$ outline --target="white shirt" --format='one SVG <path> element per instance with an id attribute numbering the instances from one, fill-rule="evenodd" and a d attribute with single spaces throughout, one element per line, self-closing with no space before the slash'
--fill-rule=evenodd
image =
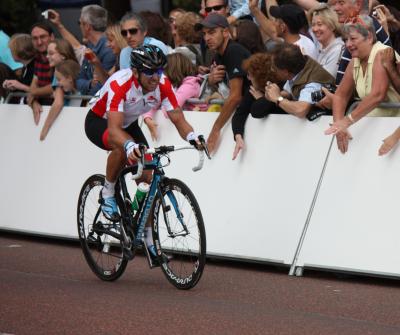
<path id="1" fill-rule="evenodd" d="M 140 115 L 144 114 L 152 109 L 160 106 L 167 111 L 171 111 L 179 107 L 176 97 L 171 84 L 169 80 L 166 76 L 162 75 L 160 79 L 160 83 L 154 91 L 143 94 L 143 91 L 137 79 L 133 74 L 131 69 L 123 69 L 113 74 L 89 102 L 89 105 L 92 111 L 99 116 L 107 119 L 109 112 L 119 112 L 124 113 L 123 129 L 138 119 Z"/>
<path id="2" fill-rule="evenodd" d="M 317 60 L 318 54 L 317 48 L 311 39 L 299 33 L 300 39 L 293 43 L 298 46 L 300 46 L 299 47 L 304 55 L 308 55 L 309 56 L 315 60 Z"/>

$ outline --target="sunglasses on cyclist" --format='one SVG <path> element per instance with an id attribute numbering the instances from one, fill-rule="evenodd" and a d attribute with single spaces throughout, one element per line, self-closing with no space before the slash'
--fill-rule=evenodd
<path id="1" fill-rule="evenodd" d="M 210 13 L 212 11 L 218 11 L 224 8 L 226 6 L 224 5 L 215 5 L 217 6 L 205 7 L 205 11 L 208 13 Z"/>
<path id="2" fill-rule="evenodd" d="M 138 33 L 139 29 L 137 28 L 133 28 L 129 29 L 121 29 L 121 34 L 123 37 L 127 37 L 128 33 L 128 31 L 130 35 L 134 35 Z"/>
<path id="3" fill-rule="evenodd" d="M 156 74 L 159 76 L 161 76 L 163 73 L 164 69 L 162 68 L 160 68 L 156 69 L 144 69 L 140 72 L 142 73 L 147 77 L 153 77 L 155 73 Z"/>

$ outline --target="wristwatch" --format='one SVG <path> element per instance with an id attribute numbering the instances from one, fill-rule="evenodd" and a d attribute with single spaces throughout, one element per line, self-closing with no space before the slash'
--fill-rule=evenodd
<path id="1" fill-rule="evenodd" d="M 279 96 L 276 102 L 276 105 L 279 106 L 279 105 L 284 99 L 284 97 L 280 96 Z"/>

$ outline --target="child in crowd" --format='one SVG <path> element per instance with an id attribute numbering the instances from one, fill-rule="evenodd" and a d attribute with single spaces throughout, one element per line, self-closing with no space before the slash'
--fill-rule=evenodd
<path id="1" fill-rule="evenodd" d="M 49 43 L 47 51 L 47 58 L 48 58 L 50 67 L 54 69 L 57 65 L 66 60 L 72 60 L 78 64 L 74 51 L 70 43 L 63 39 L 56 39 Z M 53 74 L 52 84 L 54 100 L 50 108 L 50 110 L 40 135 L 40 140 L 44 140 L 52 123 L 58 115 L 61 110 L 64 103 L 64 91 L 58 87 L 58 83 L 57 78 Z M 40 115 L 34 115 L 35 123 L 38 124 L 40 116 Z M 41 105 L 39 110 L 41 114 L 42 110 Z"/>
<path id="2" fill-rule="evenodd" d="M 48 133 L 51 126 L 62 110 L 63 106 L 80 106 L 82 100 L 78 99 L 74 100 L 65 99 L 65 95 L 79 94 L 76 88 L 76 81 L 79 75 L 80 67 L 77 61 L 70 59 L 62 61 L 55 66 L 55 77 L 57 82 L 57 86 L 54 92 L 54 101 L 50 108 L 50 110 L 42 129 L 40 136 L 40 140 L 43 141 L 46 137 Z"/>
<path id="3" fill-rule="evenodd" d="M 180 53 L 172 53 L 167 56 L 168 62 L 165 70 L 165 74 L 169 79 L 174 89 L 178 104 L 183 110 L 200 110 L 205 111 L 207 106 L 199 105 L 194 105 L 186 102 L 188 99 L 195 98 L 199 98 L 202 79 L 198 74 L 196 67 L 189 58 Z M 154 122 L 153 117 L 156 111 L 153 109 L 144 115 L 144 121 L 149 129 L 153 139 L 157 139 L 157 124 Z"/>
<path id="4" fill-rule="evenodd" d="M 72 59 L 73 61 L 77 62 L 77 60 L 73 49 L 69 42 L 63 39 L 55 39 L 48 44 L 47 53 L 47 57 L 51 68 L 54 69 L 56 65 L 63 61 L 68 59 Z M 32 108 L 34 116 L 34 121 L 36 125 L 38 124 L 40 119 L 40 115 L 43 111 L 42 107 L 36 99 L 35 102 L 38 105 L 37 108 Z M 57 81 L 53 73 L 52 85 L 51 83 L 53 91 L 53 95 L 56 96 L 56 92 L 55 92 L 57 85 Z M 62 94 L 61 100 L 63 100 L 63 92 Z"/>
<path id="5" fill-rule="evenodd" d="M 18 90 L 16 91 L 30 92 L 30 85 L 32 81 L 34 73 L 34 59 L 36 52 L 33 45 L 31 36 L 27 34 L 14 34 L 10 39 L 8 43 L 12 56 L 14 60 L 23 64 L 21 75 L 15 79 L 8 79 L 3 82 L 3 87 L 9 90 L 13 91 Z"/>

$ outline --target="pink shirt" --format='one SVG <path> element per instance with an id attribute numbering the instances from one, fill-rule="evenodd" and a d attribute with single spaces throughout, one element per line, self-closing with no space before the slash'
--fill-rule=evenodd
<path id="1" fill-rule="evenodd" d="M 178 105 L 185 110 L 196 110 L 207 111 L 207 104 L 202 105 L 196 104 L 187 104 L 186 101 L 192 98 L 199 98 L 200 93 L 200 89 L 202 78 L 198 76 L 189 76 L 184 79 L 182 83 L 176 91 L 175 89 L 175 94 L 177 101 Z M 153 109 L 144 114 L 144 118 L 148 118 L 148 117 L 152 118 L 158 109 Z M 167 117 L 166 113 L 163 114 Z"/>

